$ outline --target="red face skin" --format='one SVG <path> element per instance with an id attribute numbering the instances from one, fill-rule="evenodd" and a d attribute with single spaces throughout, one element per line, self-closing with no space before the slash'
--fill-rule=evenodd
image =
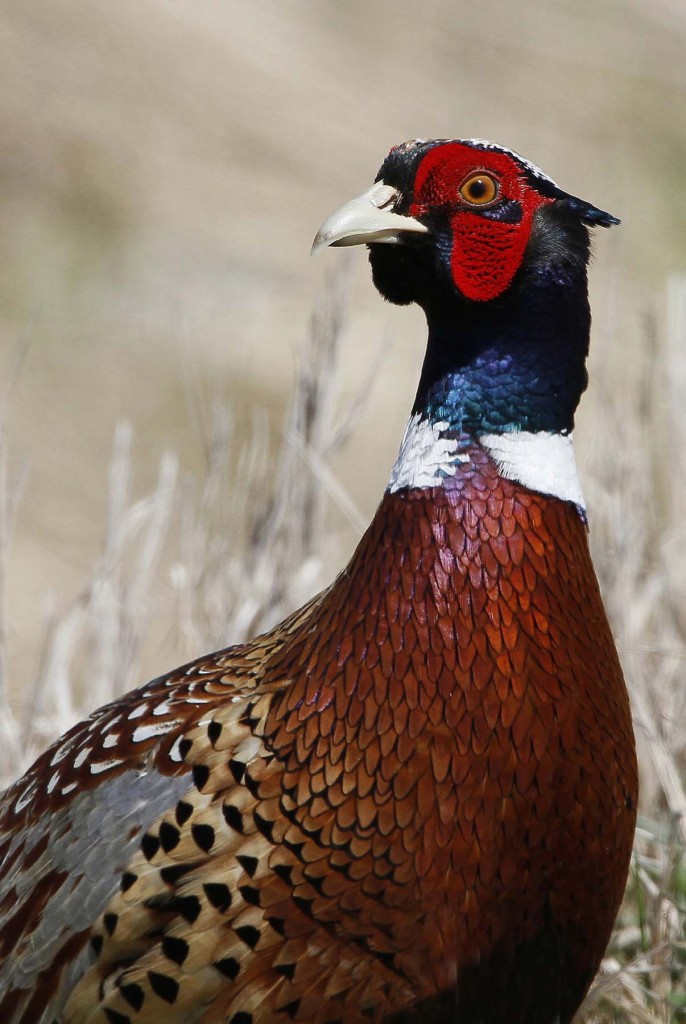
<path id="1" fill-rule="evenodd" d="M 540 194 L 530 183 L 522 169 L 514 159 L 499 151 L 477 150 L 454 141 L 431 149 L 420 163 L 416 174 L 413 199 L 409 212 L 411 216 L 422 220 L 422 215 L 435 214 L 436 206 L 446 208 L 452 233 L 451 272 L 456 286 L 463 295 L 471 300 L 486 301 L 496 298 L 507 289 L 520 265 L 529 240 L 534 211 L 554 200 Z M 492 178 L 498 187 L 497 196 L 490 202 L 482 205 L 465 201 L 460 192 L 461 186 L 480 171 Z M 521 208 L 521 219 L 515 224 L 484 216 L 485 212 L 498 205 L 503 199 L 517 202 Z"/>

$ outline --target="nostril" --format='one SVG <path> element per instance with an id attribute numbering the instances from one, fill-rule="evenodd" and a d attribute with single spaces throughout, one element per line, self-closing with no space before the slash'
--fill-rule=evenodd
<path id="1" fill-rule="evenodd" d="M 369 196 L 371 202 L 377 209 L 393 209 L 399 198 L 399 192 L 393 187 L 380 182 L 377 187 Z"/>

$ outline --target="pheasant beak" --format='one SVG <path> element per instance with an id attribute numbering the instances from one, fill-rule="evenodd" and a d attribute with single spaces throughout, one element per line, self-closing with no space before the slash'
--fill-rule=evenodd
<path id="1" fill-rule="evenodd" d="M 415 219 L 394 213 L 393 209 L 400 196 L 395 188 L 379 181 L 363 194 L 343 205 L 325 220 L 314 239 L 311 251 L 312 256 L 326 246 L 348 246 L 373 243 L 397 244 L 404 233 L 412 232 L 421 234 L 428 233 L 428 228 Z"/>

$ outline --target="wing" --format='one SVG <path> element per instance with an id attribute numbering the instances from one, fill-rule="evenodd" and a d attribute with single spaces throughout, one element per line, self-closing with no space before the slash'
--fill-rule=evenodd
<path id="1" fill-rule="evenodd" d="M 391 955 L 383 953 L 384 929 L 390 927 L 395 910 L 372 897 L 385 887 L 375 873 L 370 842 L 365 857 L 350 845 L 359 826 L 354 819 L 356 793 L 350 793 L 348 834 L 340 833 L 340 844 L 330 842 L 342 810 L 320 797 L 316 820 L 303 825 L 289 816 L 290 795 L 284 792 L 284 765 L 270 749 L 264 730 L 277 694 L 284 691 L 278 683 L 263 682 L 256 691 L 241 693 L 204 715 L 182 740 L 184 763 L 191 767 L 192 785 L 149 827 L 121 877 L 121 882 L 94 929 L 94 960 L 75 987 L 64 1011 L 64 1024 L 144 1024 L 234 1021 L 282 1024 L 295 1020 L 318 1024 L 379 1018 L 377 1010 L 409 1005 L 415 996 L 410 986 L 390 968 Z"/>
<path id="2" fill-rule="evenodd" d="M 259 684 L 262 667 L 308 612 L 309 605 L 275 630 L 248 645 L 232 648 L 198 661 L 158 679 L 103 708 L 62 737 L 0 799 L 0 1019 L 6 1024 L 40 1024 L 54 1020 L 62 1009 L 68 994 L 95 958 L 90 931 L 109 900 L 125 884 L 122 877 L 152 822 L 194 788 L 192 768 L 184 759 L 186 736 L 213 705 L 224 704 L 237 713 Z"/>

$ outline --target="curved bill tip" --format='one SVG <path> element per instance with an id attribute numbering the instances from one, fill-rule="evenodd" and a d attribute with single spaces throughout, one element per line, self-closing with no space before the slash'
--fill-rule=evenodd
<path id="1" fill-rule="evenodd" d="M 360 196 L 344 204 L 324 221 L 314 239 L 311 250 L 311 256 L 329 246 L 349 246 L 377 242 L 393 244 L 398 243 L 401 235 L 407 232 L 428 233 L 428 228 L 414 218 L 395 214 L 392 209 L 399 196 L 398 191 L 381 180 Z"/>

